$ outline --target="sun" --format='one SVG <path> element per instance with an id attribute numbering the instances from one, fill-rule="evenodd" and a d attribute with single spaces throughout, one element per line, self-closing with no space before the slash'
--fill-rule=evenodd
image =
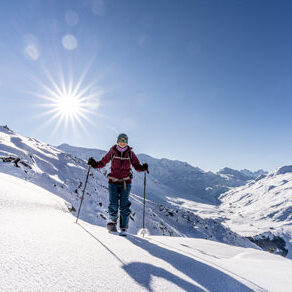
<path id="1" fill-rule="evenodd" d="M 85 77 L 88 70 L 85 71 L 75 83 L 74 82 L 72 77 L 68 79 L 68 82 L 65 82 L 64 74 L 62 74 L 55 80 L 49 72 L 45 70 L 45 73 L 47 78 L 47 82 L 43 82 L 36 80 L 42 92 L 33 92 L 34 95 L 40 98 L 44 101 L 39 105 L 48 109 L 41 114 L 49 116 L 46 124 L 53 123 L 55 124 L 54 132 L 61 127 L 67 128 L 69 126 L 75 128 L 79 125 L 85 130 L 86 128 L 83 123 L 87 122 L 93 124 L 88 116 L 93 115 L 100 115 L 98 111 L 100 104 L 100 99 L 103 93 L 101 89 L 96 88 L 96 82 L 92 82 L 89 84 L 85 85 L 84 82 Z"/>
<path id="2" fill-rule="evenodd" d="M 82 109 L 82 103 L 78 99 L 77 97 L 72 95 L 68 95 L 64 94 L 65 95 L 60 96 L 56 102 L 56 107 L 60 113 L 66 116 L 75 116 L 79 114 Z"/>
<path id="3" fill-rule="evenodd" d="M 89 112 L 88 105 L 86 102 L 86 98 L 73 93 L 68 93 L 66 89 L 64 92 L 60 92 L 60 89 L 59 92 L 53 95 L 50 99 L 51 103 L 46 105 L 54 109 L 50 112 L 54 112 L 59 118 L 72 121 L 77 119 L 84 118 L 85 114 Z"/>

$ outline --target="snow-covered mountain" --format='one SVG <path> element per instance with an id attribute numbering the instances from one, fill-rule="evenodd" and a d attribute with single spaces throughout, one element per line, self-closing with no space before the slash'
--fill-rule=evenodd
<path id="1" fill-rule="evenodd" d="M 7 127 L 0 127 L 0 172 L 7 173 L 33 183 L 65 199 L 68 204 L 68 208 L 76 215 L 76 211 L 80 204 L 80 200 L 88 167 L 85 161 L 61 150 L 32 138 L 27 138 L 15 133 Z M 240 246 L 251 247 L 257 246 L 247 239 L 238 235 L 222 225 L 218 220 L 203 218 L 188 211 L 181 208 L 171 208 L 154 200 L 148 199 L 146 205 L 146 221 L 150 234 L 159 235 L 184 236 L 208 239 Z M 80 215 L 81 219 L 95 225 L 104 226 L 108 217 L 107 209 L 108 203 L 108 184 L 105 170 L 98 171 L 92 170 L 89 179 L 85 194 L 86 194 Z M 136 234 L 142 225 L 142 197 L 133 191 L 131 195 L 132 206 L 131 207 L 132 211 L 129 230 L 130 233 Z M 143 173 L 136 173 L 134 181 L 138 179 L 143 180 Z"/>
<path id="2" fill-rule="evenodd" d="M 246 184 L 247 182 L 251 180 L 256 179 L 261 176 L 262 177 L 266 175 L 267 173 L 266 171 L 260 170 L 253 172 L 249 170 L 246 169 L 242 170 L 236 170 L 226 167 L 217 172 L 217 174 L 227 178 L 227 179 L 231 180 L 232 186 L 238 186 Z"/>
<path id="3" fill-rule="evenodd" d="M 292 165 L 281 167 L 270 173 L 265 177 L 249 183 L 244 186 L 230 190 L 219 197 L 222 202 L 220 206 L 221 213 L 225 218 L 225 225 L 230 227 L 234 231 L 244 236 L 250 237 L 261 246 L 266 249 L 272 248 L 274 249 L 278 248 L 280 253 L 292 259 Z"/>
<path id="4" fill-rule="evenodd" d="M 10 163 L 6 162 L 6 170 L 15 170 L 14 176 L 0 173 L 0 285 L 1 291 L 162 291 L 216 291 L 220 292 L 237 291 L 247 292 L 256 291 L 287 292 L 291 290 L 292 280 L 288 272 L 292 270 L 292 261 L 260 250 L 233 246 L 213 241 L 193 238 L 150 236 L 145 237 L 130 235 L 126 238 L 107 233 L 105 229 L 80 220 L 75 225 L 75 219 L 67 209 L 68 205 L 63 199 L 35 184 L 16 177 L 21 173 L 16 166 L 9 167 Z M 37 145 L 35 141 L 21 139 L 23 143 L 28 142 L 31 148 L 25 151 L 34 149 L 33 157 L 38 156 L 38 147 L 42 148 L 44 159 L 51 151 L 51 146 Z M 23 160 L 17 162 L 22 170 L 26 170 L 24 163 L 24 153 L 19 147 L 19 154 Z M 13 151 L 16 135 L 7 135 L 13 139 L 9 148 L 0 151 Z M 51 164 L 56 154 L 62 156 L 61 152 L 56 152 L 50 159 Z M 5 135 L 1 134 L 2 143 Z M 36 163 L 29 166 L 37 167 Z"/>
<path id="5" fill-rule="evenodd" d="M 174 207 L 180 206 L 187 210 L 196 214 L 203 218 L 215 219 L 218 220 L 235 232 L 245 237 L 249 238 L 265 250 L 270 251 L 292 258 L 292 166 L 284 166 L 273 171 L 267 175 L 261 175 L 254 180 L 247 183 L 246 185 L 232 189 L 219 197 L 221 204 L 217 206 L 199 203 L 194 201 L 175 199 L 169 199 Z"/>
<path id="6" fill-rule="evenodd" d="M 253 179 L 260 174 L 266 174 L 261 170 L 254 172 L 246 170 L 239 171 L 228 168 L 224 168 L 216 173 L 204 171 L 198 167 L 194 167 L 187 163 L 175 160 L 164 159 L 157 159 L 145 154 L 137 154 L 140 161 L 149 163 L 150 172 L 147 185 L 148 193 L 151 199 L 163 203 L 166 197 L 179 198 L 210 204 L 219 204 L 218 196 L 227 191 L 232 187 L 240 186 Z M 87 160 L 91 156 L 98 160 L 105 155 L 106 151 L 95 149 L 90 149 L 71 146 L 67 144 L 62 144 L 56 148 L 75 156 Z M 139 194 L 143 193 L 143 178 L 139 177 L 133 183 L 133 192 Z"/>
<path id="7" fill-rule="evenodd" d="M 256 178 L 260 176 L 264 176 L 268 173 L 262 169 L 260 169 L 258 170 L 253 172 L 247 169 L 242 169 L 244 170 L 240 170 L 240 172 L 250 177 Z"/>

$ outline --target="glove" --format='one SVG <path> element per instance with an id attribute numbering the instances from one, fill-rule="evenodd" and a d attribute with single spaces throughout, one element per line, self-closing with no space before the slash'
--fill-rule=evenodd
<path id="1" fill-rule="evenodd" d="M 145 163 L 142 165 L 142 171 L 147 171 L 148 175 L 149 174 L 148 165 L 149 164 Z"/>
<path id="2" fill-rule="evenodd" d="M 88 165 L 94 168 L 97 168 L 97 163 L 94 159 L 93 157 L 90 157 L 88 161 Z"/>

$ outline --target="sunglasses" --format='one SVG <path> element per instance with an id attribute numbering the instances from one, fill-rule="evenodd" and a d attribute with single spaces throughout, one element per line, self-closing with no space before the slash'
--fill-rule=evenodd
<path id="1" fill-rule="evenodd" d="M 118 142 L 128 143 L 128 140 L 127 140 L 123 138 L 118 140 L 120 141 Z"/>

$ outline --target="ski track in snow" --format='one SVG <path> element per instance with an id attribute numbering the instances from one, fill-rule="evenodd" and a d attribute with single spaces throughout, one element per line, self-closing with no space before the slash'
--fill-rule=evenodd
<path id="1" fill-rule="evenodd" d="M 142 238 L 138 236 L 130 235 L 126 238 L 110 234 L 104 228 L 90 224 L 80 220 L 79 224 L 75 224 L 75 218 L 68 212 L 64 200 L 45 190 L 33 184 L 12 176 L 0 173 L 0 285 L 1 291 L 225 291 L 288 291 L 292 284 L 292 278 L 287 276 L 287 271 L 292 270 L 292 262 L 282 257 L 273 255 L 254 249 L 231 246 L 217 242 L 200 239 L 153 236 Z"/>

